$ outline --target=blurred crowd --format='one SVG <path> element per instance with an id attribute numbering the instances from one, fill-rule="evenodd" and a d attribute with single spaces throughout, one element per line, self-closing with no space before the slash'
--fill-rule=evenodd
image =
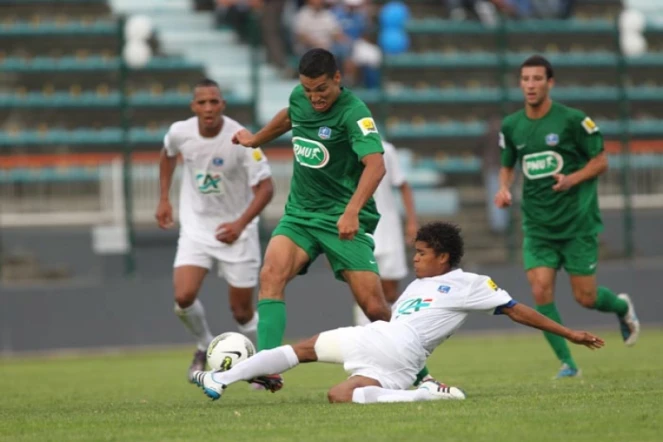
<path id="1" fill-rule="evenodd" d="M 383 18 L 379 15 L 384 11 L 383 3 L 377 4 L 367 0 L 208 0 L 215 2 L 217 24 L 232 27 L 244 43 L 249 43 L 253 37 L 265 47 L 268 62 L 278 69 L 284 78 L 293 78 L 297 64 L 292 61 L 312 47 L 323 47 L 336 54 L 343 71 L 345 84 L 370 88 L 379 86 L 379 68 L 383 52 L 397 53 L 408 45 L 407 36 L 396 29 L 392 32 L 378 31 L 378 23 L 384 28 Z M 454 20 L 478 20 L 488 26 L 496 24 L 500 13 L 514 19 L 563 19 L 571 16 L 575 0 L 441 0 L 440 8 L 446 8 L 445 15 Z M 396 17 L 402 12 L 393 9 L 391 16 Z M 253 27 L 250 22 L 252 15 L 258 19 Z"/>
<path id="2" fill-rule="evenodd" d="M 236 31 L 242 40 L 248 43 L 258 27 L 260 33 L 260 39 L 266 48 L 267 61 L 279 69 L 284 77 L 291 77 L 294 73 L 294 66 L 290 59 L 302 54 L 312 47 L 322 47 L 334 52 L 343 70 L 344 83 L 351 85 L 360 84 L 366 87 L 373 87 L 377 86 L 381 51 L 375 43 L 374 17 L 376 9 L 366 0 L 217 0 L 217 24 L 230 26 Z M 259 14 L 259 22 L 256 27 L 250 27 L 249 22 L 252 11 Z"/>

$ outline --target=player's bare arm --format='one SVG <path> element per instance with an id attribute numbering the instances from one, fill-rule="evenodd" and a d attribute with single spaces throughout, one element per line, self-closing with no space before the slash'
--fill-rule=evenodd
<path id="1" fill-rule="evenodd" d="M 339 219 L 337 223 L 340 239 L 353 239 L 359 229 L 359 212 L 372 196 L 379 185 L 386 172 L 384 161 L 382 153 L 367 154 L 361 160 L 365 167 L 360 178 L 357 188 L 345 209 L 344 213 Z"/>
<path id="2" fill-rule="evenodd" d="M 563 337 L 576 344 L 583 345 L 591 349 L 597 349 L 602 347 L 605 343 L 602 339 L 588 332 L 572 330 L 547 318 L 528 306 L 518 303 L 511 307 L 505 308 L 501 311 L 513 321 L 524 325 L 553 333 Z"/>
<path id="3" fill-rule="evenodd" d="M 557 183 L 553 186 L 553 190 L 558 191 L 565 191 L 578 184 L 596 177 L 605 172 L 608 168 L 608 160 L 604 151 L 594 157 L 581 169 L 569 175 L 557 174 L 553 176 Z"/>
<path id="4" fill-rule="evenodd" d="M 288 108 L 284 108 L 276 114 L 270 122 L 255 134 L 245 129 L 238 131 L 233 137 L 233 143 L 252 148 L 258 147 L 268 143 L 278 138 L 292 129 L 292 124 L 289 115 Z"/>
<path id="5" fill-rule="evenodd" d="M 274 186 L 272 178 L 270 177 L 260 181 L 257 185 L 252 186 L 254 197 L 249 205 L 241 216 L 233 222 L 229 223 L 224 223 L 218 226 L 216 239 L 227 244 L 231 244 L 238 239 L 242 232 L 251 221 L 262 212 L 267 205 L 271 202 L 274 192 Z"/>
<path id="6" fill-rule="evenodd" d="M 406 222 L 405 229 L 406 239 L 409 244 L 413 244 L 418 228 L 418 223 L 416 214 L 413 194 L 411 186 L 407 182 L 403 182 L 400 187 L 400 191 L 406 216 Z"/>
<path id="7" fill-rule="evenodd" d="M 177 156 L 173 157 L 169 157 L 165 149 L 162 149 L 160 157 L 159 167 L 160 197 L 155 216 L 156 219 L 160 228 L 165 229 L 171 228 L 174 225 L 172 217 L 172 207 L 169 200 L 169 193 L 172 181 L 172 177 L 177 165 Z"/>
<path id="8" fill-rule="evenodd" d="M 506 167 L 502 166 L 500 170 L 499 180 L 500 184 L 500 188 L 497 193 L 495 197 L 494 201 L 497 207 L 502 208 L 509 207 L 512 203 L 512 197 L 510 189 L 513 183 L 514 179 L 514 168 L 510 167 Z"/>

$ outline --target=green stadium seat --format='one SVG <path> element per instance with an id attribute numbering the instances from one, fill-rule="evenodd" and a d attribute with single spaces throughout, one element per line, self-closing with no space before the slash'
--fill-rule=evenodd
<path id="1" fill-rule="evenodd" d="M 11 57 L 0 59 L 0 71 L 5 73 L 10 72 L 31 72 L 54 71 L 100 71 L 115 70 L 119 69 L 119 60 L 116 58 L 109 58 L 97 56 L 93 56 L 82 58 L 68 56 L 63 58 L 43 57 L 35 57 L 30 59 L 26 59 L 15 57 Z M 203 69 L 201 64 L 191 62 L 179 57 L 171 57 L 155 56 L 150 61 L 147 66 L 141 69 L 149 71 L 175 70 L 190 69 Z"/>
<path id="2" fill-rule="evenodd" d="M 42 37 L 68 35 L 82 35 L 86 36 L 99 35 L 115 35 L 117 32 L 117 24 L 112 21 L 105 21 L 99 21 L 87 22 L 83 21 L 73 22 L 42 21 L 30 22 L 4 22 L 0 23 L 0 38 L 7 37 L 30 37 L 28 36 Z"/>
<path id="3" fill-rule="evenodd" d="M 104 93 L 96 92 L 66 92 L 41 93 L 0 94 L 0 108 L 85 108 L 108 107 L 117 107 L 120 102 L 120 94 L 116 91 L 108 91 Z M 158 93 L 147 91 L 140 91 L 132 94 L 128 97 L 128 104 L 133 107 L 142 107 L 189 106 L 191 99 L 190 93 L 181 93 L 177 91 L 169 91 Z M 223 96 L 229 105 L 247 105 L 251 102 L 227 93 Z"/>

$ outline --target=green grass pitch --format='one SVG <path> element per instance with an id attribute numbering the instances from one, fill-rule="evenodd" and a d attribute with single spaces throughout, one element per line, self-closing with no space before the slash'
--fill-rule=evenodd
<path id="1" fill-rule="evenodd" d="M 460 334 L 441 346 L 428 362 L 432 373 L 441 380 L 464 389 L 469 397 L 466 401 L 368 405 L 326 403 L 326 389 L 345 376 L 340 366 L 317 364 L 301 365 L 285 375 L 285 388 L 276 394 L 252 391 L 245 382 L 231 386 L 221 400 L 212 403 L 200 390 L 184 381 L 191 352 L 187 349 L 97 355 L 0 359 L 0 441 L 306 441 L 508 441 L 512 442 L 541 441 L 663 441 L 663 329 L 645 328 L 636 347 L 625 348 L 617 334 L 610 331 L 602 334 L 607 340 L 606 348 L 594 352 L 576 346 L 572 348 L 583 371 L 582 379 L 551 381 L 558 366 L 543 338 L 537 333 L 484 335 Z"/>

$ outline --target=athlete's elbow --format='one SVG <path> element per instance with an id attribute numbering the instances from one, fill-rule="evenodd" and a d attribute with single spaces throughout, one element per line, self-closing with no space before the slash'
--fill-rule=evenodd
<path id="1" fill-rule="evenodd" d="M 268 178 L 263 180 L 259 183 L 257 187 L 256 194 L 259 194 L 266 203 L 269 203 L 272 199 L 274 195 L 274 184 L 272 178 Z"/>

